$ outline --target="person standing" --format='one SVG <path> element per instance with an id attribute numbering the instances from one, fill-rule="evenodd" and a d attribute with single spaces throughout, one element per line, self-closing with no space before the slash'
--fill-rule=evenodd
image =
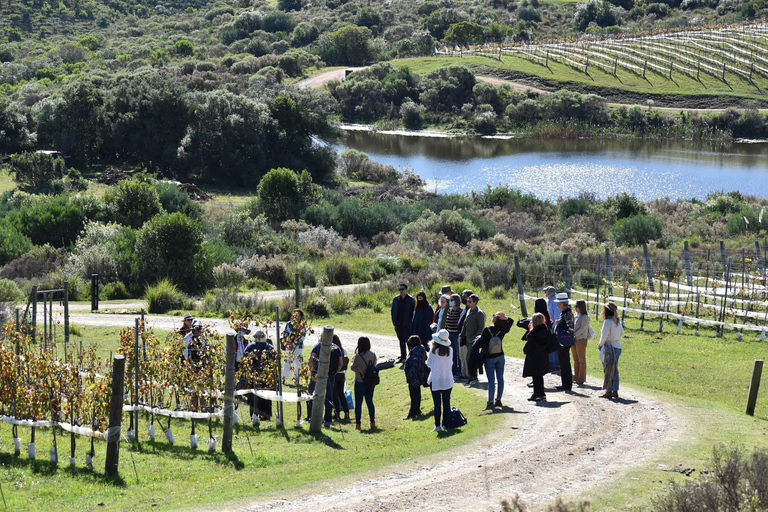
<path id="1" fill-rule="evenodd" d="M 411 335 L 408 341 L 409 352 L 405 361 L 404 370 L 407 383 L 409 388 L 410 402 L 410 408 L 408 413 L 404 420 L 413 419 L 421 415 L 422 413 L 420 405 L 421 401 L 421 387 L 427 382 L 427 376 L 424 369 L 427 357 L 426 350 L 423 345 L 419 336 Z"/>
<path id="2" fill-rule="evenodd" d="M 340 341 L 337 335 L 333 334 L 326 385 L 326 390 L 324 402 L 324 421 L 323 426 L 329 428 L 333 419 L 334 399 L 335 375 L 343 367 L 343 358 L 341 349 L 339 345 Z M 315 376 L 319 368 L 319 362 L 322 339 L 312 348 L 310 357 L 313 362 Z M 312 402 L 308 402 L 308 415 L 310 420 L 313 412 L 313 408 L 309 406 Z M 316 385 L 313 390 L 316 389 Z"/>
<path id="3" fill-rule="evenodd" d="M 430 327 L 433 322 L 434 311 L 427 299 L 425 291 L 419 291 L 416 296 L 416 305 L 411 322 L 409 331 L 410 336 L 417 335 L 425 344 L 431 337 L 432 332 Z"/>
<path id="4" fill-rule="evenodd" d="M 192 330 L 192 326 L 194 318 L 190 313 L 186 313 L 183 318 L 182 326 L 179 330 L 179 332 L 182 336 L 186 336 Z"/>
<path id="5" fill-rule="evenodd" d="M 453 294 L 450 299 L 450 305 L 445 317 L 445 328 L 449 333 L 449 338 L 451 342 L 452 354 L 453 360 L 452 371 L 455 381 L 461 378 L 461 367 L 459 355 L 459 320 L 463 312 L 461 305 L 461 297 L 457 294 Z"/>
<path id="6" fill-rule="evenodd" d="M 566 333 L 574 333 L 574 316 L 569 304 L 569 298 L 567 293 L 561 293 L 556 296 L 555 302 L 560 311 L 559 319 L 555 323 L 555 329 L 559 329 Z M 561 381 L 562 384 L 556 388 L 567 391 L 572 390 L 572 383 L 573 379 L 570 360 L 571 346 L 561 346 L 557 352 L 560 367 Z"/>
<path id="7" fill-rule="evenodd" d="M 543 376 L 550 371 L 547 347 L 552 334 L 546 323 L 545 316 L 541 313 L 535 313 L 531 318 L 530 323 L 532 327 L 525 335 L 526 343 L 523 349 L 525 356 L 523 372 L 523 377 L 532 377 L 533 383 L 533 393 L 528 401 L 542 401 L 547 399 L 544 390 Z"/>
<path id="8" fill-rule="evenodd" d="M 588 314 L 586 303 L 584 300 L 576 300 L 575 305 L 576 315 L 574 325 L 574 335 L 575 343 L 572 349 L 574 373 L 573 380 L 577 385 L 583 385 L 586 380 L 586 351 L 591 328 L 590 325 L 590 318 Z"/>
<path id="9" fill-rule="evenodd" d="M 344 420 L 349 421 L 349 407 L 345 395 L 346 373 L 347 367 L 348 369 L 349 360 L 346 349 L 344 349 L 339 337 L 334 334 L 334 341 L 342 352 L 342 365 L 340 370 L 336 373 L 335 378 L 333 399 L 334 401 L 336 413 L 336 419 L 340 421 L 341 420 L 340 413 L 343 409 L 344 413 Z"/>
<path id="10" fill-rule="evenodd" d="M 466 385 L 473 385 L 478 383 L 477 374 L 477 368 L 474 368 L 469 365 L 469 351 L 475 338 L 481 334 L 485 326 L 486 318 L 486 314 L 478 307 L 479 299 L 478 295 L 472 294 L 467 300 L 467 311 L 463 326 L 459 336 L 461 356 L 461 364 L 467 368 L 467 381 Z"/>
<path id="11" fill-rule="evenodd" d="M 504 389 L 504 380 L 503 376 L 505 364 L 505 358 L 502 344 L 505 334 L 509 332 L 513 324 L 512 319 L 508 319 L 504 313 L 500 311 L 493 314 L 490 326 L 484 328 L 478 342 L 481 358 L 483 362 L 488 382 L 488 400 L 485 410 L 492 410 L 496 407 L 502 407 L 501 397 Z"/>
<path id="12" fill-rule="evenodd" d="M 547 307 L 548 317 L 551 323 L 552 332 L 554 332 L 554 324 L 560 316 L 560 311 L 556 302 L 556 289 L 552 286 L 548 286 L 543 290 L 547 299 Z M 556 372 L 560 370 L 559 359 L 557 353 L 553 352 L 548 355 L 550 363 L 551 372 Z"/>
<path id="13" fill-rule="evenodd" d="M 365 385 L 364 380 L 366 370 L 369 365 L 376 365 L 377 361 L 376 354 L 372 351 L 369 338 L 365 337 L 359 337 L 355 355 L 351 362 L 351 370 L 355 372 L 354 398 L 355 412 L 355 430 L 361 430 L 362 403 L 364 399 L 367 406 L 370 422 L 370 430 L 376 429 L 375 420 L 375 407 L 373 401 L 375 386 Z"/>
<path id="14" fill-rule="evenodd" d="M 603 315 L 604 319 L 600 341 L 598 347 L 601 351 L 601 360 L 603 364 L 604 372 L 604 379 L 603 388 L 605 391 L 601 398 L 618 398 L 619 380 L 618 362 L 622 349 L 621 339 L 623 335 L 623 328 L 618 313 L 618 307 L 614 302 L 610 302 L 603 308 Z"/>
<path id="15" fill-rule="evenodd" d="M 450 346 L 449 334 L 446 330 L 442 330 L 432 336 L 431 349 L 427 358 L 427 365 L 431 370 L 427 381 L 430 385 L 434 406 L 434 418 L 435 426 L 432 432 L 438 432 L 446 430 L 444 425 L 451 411 L 450 402 L 451 391 L 454 383 L 452 372 L 452 350 Z"/>
<path id="16" fill-rule="evenodd" d="M 277 372 L 275 367 L 276 351 L 270 340 L 266 340 L 264 332 L 258 329 L 254 336 L 254 340 L 246 346 L 243 357 L 245 361 L 249 361 L 251 365 L 251 374 L 246 384 L 251 389 L 274 389 L 275 385 L 274 379 Z M 270 420 L 272 416 L 272 401 L 258 397 L 251 392 L 246 397 L 250 407 L 250 413 L 255 425 L 258 420 Z M 270 378 L 270 372 L 274 372 Z"/>
<path id="17" fill-rule="evenodd" d="M 286 325 L 282 334 L 282 342 L 285 356 L 285 360 L 282 373 L 283 383 L 287 378 L 291 377 L 294 382 L 298 383 L 299 376 L 305 339 L 310 330 L 307 324 L 304 320 L 304 312 L 299 307 L 292 311 L 291 319 Z"/>
<path id="18" fill-rule="evenodd" d="M 400 346 L 400 356 L 396 363 L 403 363 L 406 357 L 406 346 L 407 340 L 410 334 L 410 327 L 416 303 L 415 298 L 407 293 L 408 288 L 406 284 L 402 283 L 399 286 L 399 295 L 394 298 L 391 307 L 391 318 Z"/>

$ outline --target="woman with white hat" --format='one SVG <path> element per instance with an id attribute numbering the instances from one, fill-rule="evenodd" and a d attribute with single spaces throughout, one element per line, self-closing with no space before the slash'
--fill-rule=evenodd
<path id="1" fill-rule="evenodd" d="M 442 329 L 437 333 L 432 335 L 431 349 L 427 358 L 427 364 L 431 370 L 427 381 L 431 388 L 434 405 L 435 425 L 433 432 L 439 432 L 445 430 L 444 424 L 451 410 L 450 397 L 454 382 L 452 370 L 453 361 L 451 343 L 447 329 Z"/>

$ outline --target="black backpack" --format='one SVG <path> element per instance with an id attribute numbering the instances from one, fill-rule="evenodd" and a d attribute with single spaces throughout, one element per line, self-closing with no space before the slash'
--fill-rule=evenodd
<path id="1" fill-rule="evenodd" d="M 443 426 L 447 429 L 451 429 L 458 428 L 467 424 L 467 418 L 463 415 L 459 409 L 454 407 L 449 412 Z"/>
<path id="2" fill-rule="evenodd" d="M 380 382 L 379 369 L 373 364 L 373 360 L 367 363 L 366 370 L 363 377 L 363 383 L 367 386 L 377 386 Z"/>

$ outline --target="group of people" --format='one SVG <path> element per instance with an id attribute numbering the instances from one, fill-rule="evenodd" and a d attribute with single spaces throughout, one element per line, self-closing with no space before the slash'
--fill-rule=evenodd
<path id="1" fill-rule="evenodd" d="M 470 290 L 464 290 L 461 295 L 453 293 L 450 286 L 443 286 L 437 305 L 433 310 L 424 291 L 418 292 L 415 298 L 408 294 L 408 285 L 399 284 L 399 294 L 392 301 L 391 317 L 400 345 L 399 362 L 403 362 L 411 400 L 409 411 L 405 420 L 421 415 L 421 387 L 430 387 L 435 409 L 435 432 L 444 429 L 445 416 L 450 409 L 450 393 L 455 382 L 463 381 L 470 386 L 477 383 L 477 374 L 484 369 L 488 382 L 488 399 L 484 411 L 502 407 L 505 362 L 503 344 L 504 336 L 510 331 L 513 321 L 500 311 L 492 315 L 490 325 L 486 326 L 486 314 L 478 307 L 479 297 Z M 570 391 L 575 384 L 584 385 L 587 377 L 586 355 L 588 340 L 596 335 L 591 326 L 586 301 L 575 300 L 575 315 L 570 305 L 571 301 L 567 293 L 556 293 L 555 287 L 545 287 L 546 298 L 535 299 L 533 316 L 519 320 L 516 324 L 526 331 L 523 335 L 525 360 L 522 377 L 531 377 L 533 391 L 529 401 L 546 401 L 543 376 L 551 372 L 560 374 L 561 383 L 556 389 Z M 618 362 L 623 331 L 616 304 L 610 301 L 603 309 L 603 325 L 598 346 L 604 370 L 603 393 L 600 398 L 617 398 L 619 385 Z"/>
<path id="2" fill-rule="evenodd" d="M 514 323 L 501 310 L 492 315 L 490 324 L 486 326 L 486 314 L 479 306 L 479 297 L 469 288 L 458 295 L 448 286 L 442 287 L 437 306 L 433 309 L 424 291 L 418 292 L 415 298 L 408 294 L 408 285 L 399 284 L 399 294 L 392 301 L 391 317 L 400 346 L 400 358 L 395 362 L 402 363 L 410 396 L 410 406 L 404 421 L 421 416 L 422 387 L 430 388 L 434 409 L 434 432 L 443 431 L 451 410 L 451 391 L 457 381 L 469 386 L 478 383 L 478 373 L 485 372 L 488 382 L 486 412 L 503 407 L 505 354 L 502 342 Z M 585 300 L 577 300 L 572 311 L 568 293 L 556 293 L 552 286 L 543 290 L 547 298 L 536 298 L 533 316 L 518 321 L 517 326 L 523 329 L 524 377 L 531 377 L 532 401 L 546 401 L 543 376 L 559 370 L 561 381 L 560 390 L 571 390 L 574 383 L 582 386 L 586 381 L 586 355 L 588 340 L 594 336 Z M 338 335 L 333 335 L 325 395 L 324 426 L 329 427 L 334 420 L 349 420 L 349 407 L 345 391 L 347 369 L 354 372 L 354 417 L 356 429 L 361 429 L 363 402 L 367 408 L 371 429 L 375 428 L 374 384 L 366 382 L 366 370 L 378 362 L 368 337 L 359 337 L 351 361 Z M 604 321 L 598 346 L 604 370 L 603 398 L 617 398 L 619 386 L 618 362 L 621 351 L 622 326 L 615 303 L 609 302 L 603 309 Z M 244 326 L 236 329 L 237 367 L 246 357 L 250 364 L 249 379 L 238 384 L 252 388 L 274 387 L 274 383 L 264 378 L 266 365 L 277 358 L 276 348 L 261 330 L 256 331 L 251 342 L 245 338 L 252 332 Z M 280 337 L 285 361 L 279 378 L 299 381 L 305 338 L 311 331 L 304 319 L 304 312 L 296 308 Z M 205 343 L 202 324 L 187 313 L 180 332 L 185 336 L 181 356 L 193 368 L 204 363 Z M 272 402 L 249 394 L 248 399 L 254 421 L 272 418 Z M 321 342 L 317 341 L 310 352 L 308 367 L 311 375 L 308 392 L 314 393 L 318 373 Z M 309 419 L 312 413 L 312 401 L 307 406 Z"/>

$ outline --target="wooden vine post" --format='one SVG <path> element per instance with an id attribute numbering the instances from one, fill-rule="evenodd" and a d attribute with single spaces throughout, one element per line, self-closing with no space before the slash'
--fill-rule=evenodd
<path id="1" fill-rule="evenodd" d="M 227 452 L 232 452 L 232 445 L 234 421 L 235 379 L 236 337 L 235 332 L 228 332 L 226 335 L 226 360 L 224 401 L 223 424 L 222 451 Z"/>
<path id="2" fill-rule="evenodd" d="M 754 412 L 761 378 L 763 364 L 763 360 L 755 360 L 753 369 L 746 410 L 746 415 L 754 416 Z"/>
<path id="3" fill-rule="evenodd" d="M 105 474 L 112 476 L 118 474 L 119 457 L 119 448 L 123 407 L 123 398 L 125 367 L 125 355 L 114 355 L 113 363 L 112 380 L 112 392 L 110 406 L 109 424 L 106 435 L 107 444 L 105 468 Z"/>
<path id="4" fill-rule="evenodd" d="M 519 255 L 514 256 L 515 271 L 518 288 L 518 297 L 520 305 L 521 311 L 523 317 L 528 317 L 524 293 L 521 272 L 520 273 Z M 567 253 L 564 257 L 564 269 L 567 269 Z M 566 279 L 566 289 L 569 285 L 568 279 Z"/>
<path id="5" fill-rule="evenodd" d="M 334 327 L 330 325 L 327 325 L 323 328 L 316 381 L 315 391 L 313 399 L 312 415 L 310 421 L 310 432 L 320 432 L 323 422 L 326 393 Z"/>

